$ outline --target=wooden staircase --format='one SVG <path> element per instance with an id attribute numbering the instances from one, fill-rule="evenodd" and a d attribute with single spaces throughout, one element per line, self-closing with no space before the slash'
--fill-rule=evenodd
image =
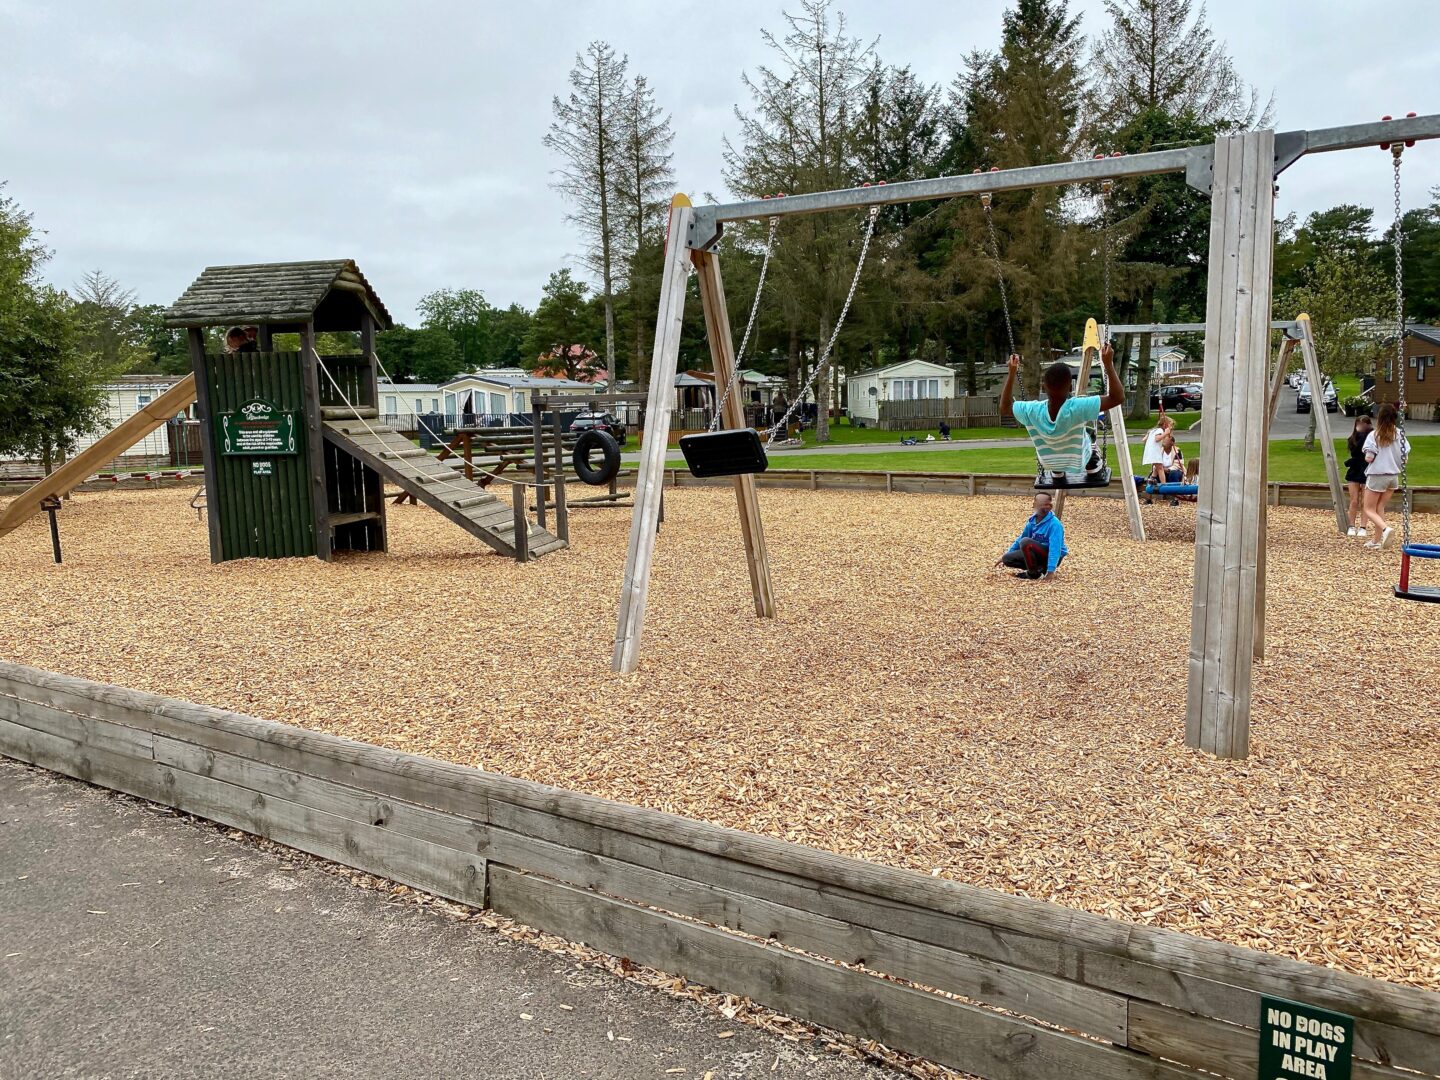
<path id="1" fill-rule="evenodd" d="M 510 500 L 498 498 L 416 445 L 396 430 L 371 418 L 331 419 L 337 410 L 325 409 L 324 439 L 377 472 L 384 478 L 438 512 L 499 553 L 513 558 L 515 554 L 514 512 Z M 530 560 L 568 545 L 533 522 L 529 527 L 528 548 Z"/>

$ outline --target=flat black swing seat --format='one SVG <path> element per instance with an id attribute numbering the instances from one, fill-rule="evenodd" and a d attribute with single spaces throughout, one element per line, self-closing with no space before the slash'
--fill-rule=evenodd
<path id="1" fill-rule="evenodd" d="M 1112 470 L 1106 467 L 1095 473 L 1082 473 L 1076 476 L 1066 473 L 1050 473 L 1043 470 L 1038 473 L 1034 485 L 1034 490 L 1047 491 L 1107 487 L 1111 482 Z"/>
<path id="2" fill-rule="evenodd" d="M 698 478 L 752 474 L 767 471 L 768 460 L 758 432 L 753 429 L 746 428 L 699 433 L 682 436 L 679 445 L 691 473 Z"/>
<path id="3" fill-rule="evenodd" d="M 1413 585 L 1403 590 L 1397 585 L 1393 590 L 1395 597 L 1407 600 L 1430 603 L 1440 603 L 1440 587 L 1432 586 L 1417 586 Z"/>

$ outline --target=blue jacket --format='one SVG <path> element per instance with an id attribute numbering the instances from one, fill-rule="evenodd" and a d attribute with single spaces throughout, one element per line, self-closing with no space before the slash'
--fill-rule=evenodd
<path id="1" fill-rule="evenodd" d="M 1065 545 L 1063 524 L 1053 512 L 1048 512 L 1043 520 L 1038 520 L 1034 514 L 1030 517 L 1020 535 L 1009 550 L 1016 551 L 1024 539 L 1031 539 L 1047 547 L 1048 555 L 1046 573 L 1053 573 L 1068 552 Z"/>

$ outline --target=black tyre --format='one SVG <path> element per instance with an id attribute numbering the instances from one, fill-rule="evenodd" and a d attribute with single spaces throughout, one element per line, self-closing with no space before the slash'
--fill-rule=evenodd
<path id="1" fill-rule="evenodd" d="M 621 446 L 608 431 L 592 428 L 583 432 L 576 441 L 572 456 L 573 467 L 579 479 L 587 485 L 596 486 L 608 485 L 619 473 L 621 461 Z M 598 466 L 591 461 L 592 451 L 600 449 L 601 459 Z"/>

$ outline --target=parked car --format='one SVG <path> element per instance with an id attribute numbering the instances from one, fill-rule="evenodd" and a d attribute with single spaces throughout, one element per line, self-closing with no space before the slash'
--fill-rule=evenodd
<path id="1" fill-rule="evenodd" d="M 1296 412 L 1301 413 L 1310 412 L 1312 407 L 1312 393 L 1308 379 L 1302 379 L 1297 395 Z M 1324 405 L 1327 412 L 1335 412 L 1339 408 L 1337 395 L 1332 380 L 1326 379 L 1324 384 L 1323 397 Z"/>
<path id="2" fill-rule="evenodd" d="M 608 432 L 619 442 L 623 444 L 627 433 L 625 425 L 616 419 L 613 414 L 602 412 L 588 412 L 577 415 L 570 425 L 570 431 L 577 434 L 586 430 L 595 429 L 604 430 Z"/>
<path id="3" fill-rule="evenodd" d="M 1152 389 L 1150 399 L 1150 408 L 1164 407 L 1165 411 L 1175 412 L 1190 409 L 1200 410 L 1203 403 L 1202 388 L 1200 384 L 1174 384 Z"/>
<path id="4" fill-rule="evenodd" d="M 1296 368 L 1288 373 L 1285 380 L 1287 385 L 1292 389 L 1298 391 L 1301 384 L 1305 379 L 1302 369 Z"/>

